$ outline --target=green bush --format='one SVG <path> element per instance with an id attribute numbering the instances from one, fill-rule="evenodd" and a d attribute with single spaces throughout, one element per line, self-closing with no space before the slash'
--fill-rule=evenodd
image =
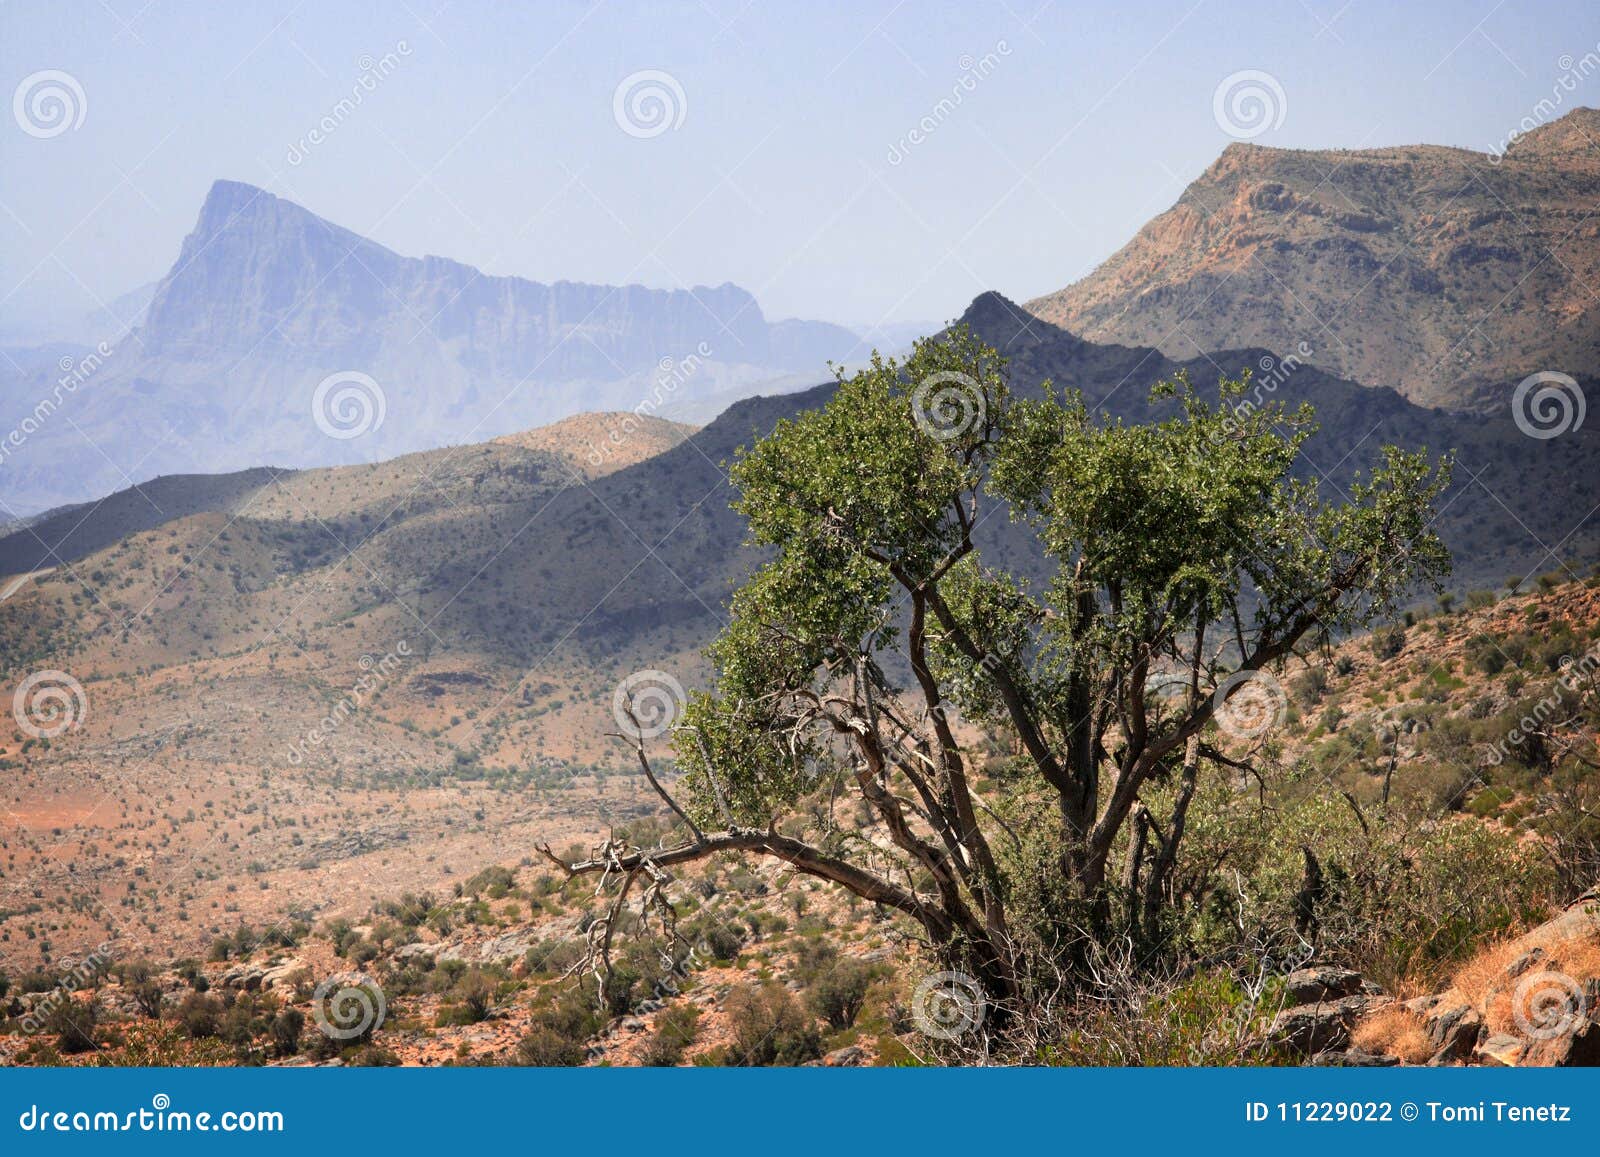
<path id="1" fill-rule="evenodd" d="M 771 1066 L 794 1066 L 821 1055 L 821 1038 L 813 1023 L 790 994 L 782 986 L 770 984 L 761 987 L 739 986 L 731 992 L 726 1003 L 733 1039 L 723 1056 L 723 1064 L 740 1067 Z"/>

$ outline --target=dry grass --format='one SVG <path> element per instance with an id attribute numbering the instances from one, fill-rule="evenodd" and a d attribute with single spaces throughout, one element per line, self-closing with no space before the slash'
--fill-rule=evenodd
<path id="1" fill-rule="evenodd" d="M 1425 1063 L 1433 1053 L 1422 1018 L 1399 1005 L 1390 1005 L 1365 1018 L 1352 1033 L 1352 1044 L 1357 1048 L 1371 1054 L 1396 1056 L 1409 1065 Z"/>
<path id="2" fill-rule="evenodd" d="M 1518 980 L 1505 977 L 1506 970 L 1517 958 L 1534 946 L 1525 938 L 1491 944 L 1466 963 L 1455 975 L 1453 988 L 1482 1013 L 1490 1033 L 1518 1033 L 1514 1005 Z M 1559 973 L 1571 978 L 1580 988 L 1588 981 L 1600 976 L 1600 940 L 1590 936 L 1570 936 L 1539 945 L 1547 954 L 1534 971 Z"/>

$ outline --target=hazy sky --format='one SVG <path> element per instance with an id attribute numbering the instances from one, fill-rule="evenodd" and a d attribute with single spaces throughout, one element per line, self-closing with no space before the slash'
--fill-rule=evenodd
<path id="1" fill-rule="evenodd" d="M 666 286 L 736 282 L 755 292 L 767 313 L 860 323 L 948 318 L 986 287 L 1023 299 L 1071 283 L 1127 240 L 1230 142 L 1212 100 L 1223 78 L 1248 69 L 1267 73 L 1282 95 L 1262 87 L 1282 120 L 1253 138 L 1260 144 L 1324 148 L 1432 142 L 1488 149 L 1535 106 L 1574 59 L 1600 50 L 1600 6 L 1587 2 L 1330 2 L 914 3 L 607 2 L 175 3 L 168 0 L 14 0 L 0 8 L 0 82 L 6 95 L 47 69 L 68 75 L 33 82 L 58 85 L 74 108 L 65 126 L 18 94 L 0 128 L 0 321 L 47 307 L 90 307 L 162 274 L 172 262 L 211 180 L 223 176 L 258 184 L 407 255 L 442 254 L 503 275 Z M 616 99 L 623 79 L 641 71 L 672 108 L 664 124 Z M 1600 74 L 1565 100 L 1600 106 Z"/>

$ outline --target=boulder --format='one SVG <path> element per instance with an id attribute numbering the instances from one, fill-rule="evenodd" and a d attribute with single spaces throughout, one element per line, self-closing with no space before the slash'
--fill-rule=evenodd
<path id="1" fill-rule="evenodd" d="M 1431 1063 L 1442 1064 L 1466 1060 L 1477 1047 L 1483 1026 L 1483 1019 L 1478 1010 L 1463 1002 L 1459 1003 L 1438 1001 L 1425 1020 L 1425 1026 L 1433 1053 Z"/>
<path id="2" fill-rule="evenodd" d="M 1356 1049 L 1334 1050 L 1322 1052 L 1313 1057 L 1311 1063 L 1320 1067 L 1394 1067 L 1400 1065 L 1400 1060 L 1397 1056 L 1372 1054 Z"/>
<path id="3" fill-rule="evenodd" d="M 1328 966 L 1321 966 L 1300 969 L 1290 973 L 1286 978 L 1286 986 L 1295 1005 L 1301 1005 L 1328 1001 L 1359 994 L 1366 990 L 1364 981 L 1360 974 L 1350 970 Z"/>
<path id="4" fill-rule="evenodd" d="M 822 1059 L 823 1065 L 827 1067 L 850 1067 L 863 1065 L 865 1058 L 865 1052 L 860 1046 L 850 1045 L 828 1052 Z"/>
<path id="5" fill-rule="evenodd" d="M 260 966 L 249 964 L 239 964 L 224 971 L 219 980 L 220 987 L 249 992 L 259 991 L 267 971 Z"/>
<path id="6" fill-rule="evenodd" d="M 1304 1056 L 1311 1057 L 1323 1052 L 1344 1050 L 1349 1046 L 1351 1030 L 1360 1018 L 1393 1002 L 1389 997 L 1361 994 L 1343 996 L 1337 999 L 1304 1004 L 1280 1012 L 1274 1020 L 1270 1032 L 1273 1039 Z"/>

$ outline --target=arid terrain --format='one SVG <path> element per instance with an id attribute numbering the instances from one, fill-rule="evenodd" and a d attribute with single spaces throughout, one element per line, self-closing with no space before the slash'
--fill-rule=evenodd
<path id="1" fill-rule="evenodd" d="M 1393 388 L 1419 404 L 1454 409 L 1504 408 L 1519 380 L 1539 371 L 1561 371 L 1588 381 L 1600 359 L 1600 217 L 1600 110 L 1577 109 L 1517 140 L 1503 156 L 1434 146 L 1313 151 L 1233 144 L 1176 202 L 1088 277 L 1027 305 L 1034 314 L 1092 341 L 1154 347 L 1178 360 L 1237 345 L 1260 346 L 1281 356 L 1303 348 L 1306 360 L 1347 379 Z"/>

